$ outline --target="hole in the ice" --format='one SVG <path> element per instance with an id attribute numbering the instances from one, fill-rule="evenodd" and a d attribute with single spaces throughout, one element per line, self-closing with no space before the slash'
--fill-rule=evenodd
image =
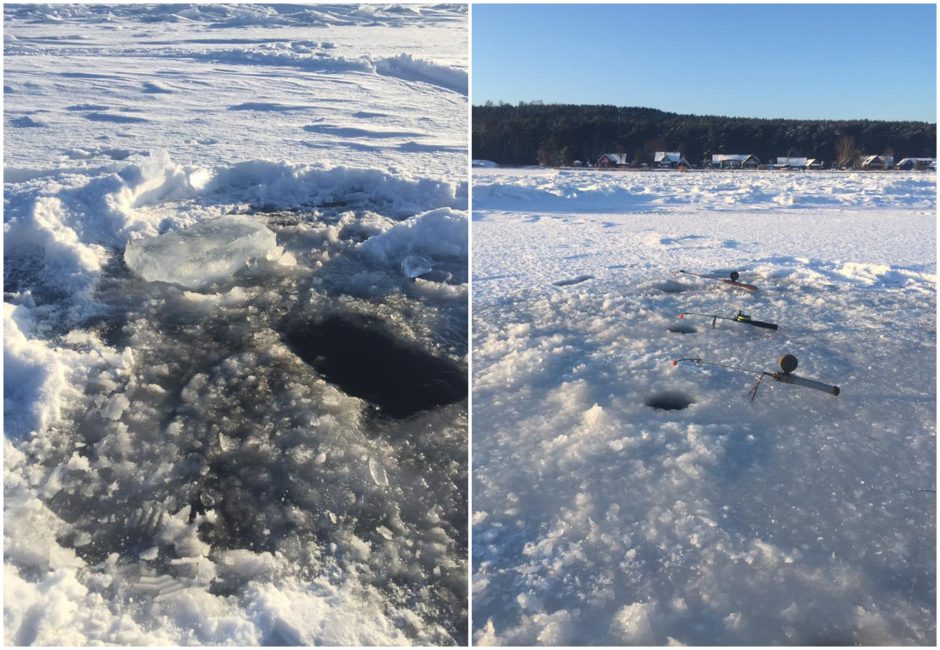
<path id="1" fill-rule="evenodd" d="M 646 399 L 645 404 L 648 406 L 658 410 L 683 410 L 689 407 L 695 401 L 688 395 L 678 391 L 664 391 L 652 395 Z"/>
<path id="2" fill-rule="evenodd" d="M 684 334 L 694 333 L 698 331 L 697 328 L 691 325 L 683 323 L 678 323 L 670 326 L 667 328 L 667 332 Z"/>
<path id="3" fill-rule="evenodd" d="M 662 292 L 672 294 L 679 293 L 690 290 L 694 287 L 690 285 L 674 281 L 667 281 L 660 283 L 654 284 L 653 288 Z"/>
<path id="4" fill-rule="evenodd" d="M 348 394 L 368 401 L 390 418 L 404 418 L 431 408 L 460 401 L 467 397 L 467 379 L 457 366 L 406 343 L 382 330 L 379 322 L 363 319 L 355 319 L 333 316 L 320 322 L 297 324 L 283 334 L 285 342 L 298 356 L 327 380 Z"/>

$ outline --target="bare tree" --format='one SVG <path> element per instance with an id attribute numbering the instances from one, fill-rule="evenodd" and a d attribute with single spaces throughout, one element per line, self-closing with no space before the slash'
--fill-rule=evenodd
<path id="1" fill-rule="evenodd" d="M 542 166 L 552 166 L 554 162 L 554 150 L 547 142 L 539 148 L 537 152 L 538 163 Z"/>
<path id="2" fill-rule="evenodd" d="M 854 137 L 850 135 L 842 135 L 837 142 L 835 147 L 836 157 L 836 164 L 840 167 L 852 167 L 859 152 Z"/>
<path id="3" fill-rule="evenodd" d="M 655 161 L 655 153 L 661 151 L 669 151 L 669 149 L 665 146 L 664 141 L 658 138 L 654 138 L 646 141 L 643 148 L 644 156 L 644 160 L 650 162 Z"/>
<path id="4" fill-rule="evenodd" d="M 576 155 L 574 146 L 567 145 L 562 148 L 561 153 L 561 161 L 564 166 L 570 166 L 573 164 Z"/>

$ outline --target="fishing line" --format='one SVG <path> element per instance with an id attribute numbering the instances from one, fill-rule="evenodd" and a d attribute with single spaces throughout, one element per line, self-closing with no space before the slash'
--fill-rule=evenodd
<path id="1" fill-rule="evenodd" d="M 712 319 L 712 328 L 716 328 L 717 320 L 725 320 L 738 323 L 745 324 L 761 328 L 774 330 L 778 330 L 778 325 L 773 323 L 753 320 L 750 316 L 745 314 L 740 309 L 734 317 L 727 317 L 718 315 L 695 312 L 681 312 L 678 317 L 681 321 L 686 315 L 702 316 Z"/>
<path id="2" fill-rule="evenodd" d="M 741 282 L 738 281 L 740 274 L 736 271 L 732 271 L 729 276 L 729 278 L 724 278 L 696 273 L 685 270 L 678 270 L 673 273 L 681 273 L 695 276 L 700 278 L 717 281 L 736 287 L 752 291 L 758 291 L 758 287 L 754 285 Z"/>
<path id="3" fill-rule="evenodd" d="M 749 392 L 752 403 L 756 398 L 757 392 L 763 380 L 767 377 L 774 381 L 800 386 L 824 392 L 838 397 L 841 389 L 837 386 L 825 384 L 816 380 L 798 376 L 791 373 L 798 367 L 798 360 L 794 355 L 784 354 L 778 361 L 782 372 L 770 372 L 733 365 L 714 362 L 707 362 L 700 358 L 685 358 L 673 360 L 671 365 L 676 366 L 681 362 L 691 362 L 697 365 L 708 365 L 722 368 L 730 371 L 759 376 L 757 381 Z"/>

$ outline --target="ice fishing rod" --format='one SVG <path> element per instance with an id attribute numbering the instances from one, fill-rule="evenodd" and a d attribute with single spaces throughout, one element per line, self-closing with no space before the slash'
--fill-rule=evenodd
<path id="1" fill-rule="evenodd" d="M 688 315 L 702 316 L 712 318 L 712 328 L 715 328 L 718 319 L 750 325 L 761 328 L 777 330 L 779 325 L 773 323 L 758 321 L 753 319 L 739 310 L 736 316 L 732 317 L 726 317 L 718 315 L 709 314 L 694 312 L 681 312 L 677 318 L 682 319 Z"/>
<path id="2" fill-rule="evenodd" d="M 826 384 L 815 380 L 791 374 L 798 366 L 798 361 L 796 357 L 790 354 L 786 354 L 779 358 L 780 371 L 769 372 L 732 365 L 712 362 L 707 362 L 700 358 L 685 358 L 673 360 L 671 365 L 676 366 L 681 362 L 691 362 L 697 365 L 707 365 L 719 367 L 735 372 L 739 372 L 752 375 L 758 375 L 757 381 L 749 392 L 752 403 L 755 399 L 760 385 L 765 377 L 770 377 L 773 381 L 806 387 L 836 396 L 840 395 L 840 387 Z"/>
<path id="3" fill-rule="evenodd" d="M 729 278 L 724 278 L 696 273 L 685 270 L 679 270 L 675 272 L 691 275 L 702 278 L 712 280 L 716 280 L 729 285 L 751 291 L 759 291 L 758 287 L 754 285 L 741 282 L 738 281 L 740 274 L 736 271 L 732 271 L 729 276 Z"/>

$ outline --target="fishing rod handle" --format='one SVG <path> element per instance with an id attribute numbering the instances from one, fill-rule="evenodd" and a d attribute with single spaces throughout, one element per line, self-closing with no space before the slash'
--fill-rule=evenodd
<path id="1" fill-rule="evenodd" d="M 774 375 L 774 379 L 779 382 L 802 386 L 828 393 L 834 396 L 838 396 L 840 392 L 840 387 L 829 385 L 821 382 L 786 373 L 778 373 Z"/>
<path id="2" fill-rule="evenodd" d="M 778 329 L 778 325 L 773 323 L 751 320 L 740 320 L 736 322 L 738 322 L 750 325 L 761 328 L 776 330 Z"/>

